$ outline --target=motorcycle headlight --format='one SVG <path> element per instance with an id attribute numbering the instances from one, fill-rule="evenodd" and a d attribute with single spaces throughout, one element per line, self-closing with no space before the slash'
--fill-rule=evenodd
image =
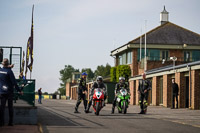
<path id="1" fill-rule="evenodd" d="M 99 99 L 101 97 L 102 93 L 100 92 L 96 92 L 97 99 Z"/>
<path id="2" fill-rule="evenodd" d="M 117 98 L 117 101 L 120 102 L 120 98 Z"/>
<path id="3" fill-rule="evenodd" d="M 122 95 L 125 95 L 123 96 L 127 95 L 127 91 L 126 90 L 122 90 L 124 91 L 121 91 Z"/>

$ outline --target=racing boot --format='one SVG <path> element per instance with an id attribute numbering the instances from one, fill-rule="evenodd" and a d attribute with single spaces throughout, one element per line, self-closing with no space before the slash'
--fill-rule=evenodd
<path id="1" fill-rule="evenodd" d="M 103 107 L 106 106 L 105 103 L 105 99 L 102 103 Z"/>
<path id="2" fill-rule="evenodd" d="M 111 113 L 114 114 L 115 107 L 112 107 L 112 109 Z"/>
<path id="3" fill-rule="evenodd" d="M 79 112 L 77 107 L 75 107 L 75 109 L 74 113 L 81 113 Z"/>
<path id="4" fill-rule="evenodd" d="M 137 114 L 145 114 L 144 110 L 141 110 L 141 112 Z"/>
<path id="5" fill-rule="evenodd" d="M 86 113 L 93 113 L 90 111 L 89 110 L 91 106 L 92 102 L 90 102 L 89 101 L 88 106 L 85 112 Z"/>

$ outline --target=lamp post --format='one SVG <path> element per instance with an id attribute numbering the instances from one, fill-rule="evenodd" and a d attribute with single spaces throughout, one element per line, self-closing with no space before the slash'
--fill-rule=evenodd
<path id="1" fill-rule="evenodd" d="M 175 57 L 170 57 L 170 60 L 174 61 L 173 62 L 173 69 L 174 71 L 175 63 L 176 59 L 177 61 L 177 57 L 173 56 Z"/>

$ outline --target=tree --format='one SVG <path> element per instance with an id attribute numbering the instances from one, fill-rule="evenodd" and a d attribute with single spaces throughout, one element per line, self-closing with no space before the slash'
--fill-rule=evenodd
<path id="1" fill-rule="evenodd" d="M 66 93 L 66 87 L 65 89 L 66 83 L 67 81 L 72 78 L 72 73 L 75 72 L 79 72 L 79 69 L 75 69 L 73 66 L 69 65 L 65 65 L 65 68 L 61 70 L 60 71 L 60 77 L 61 75 L 60 81 L 61 79 L 60 88 L 58 90 L 58 92 L 59 90 L 61 95 L 65 95 Z"/>
<path id="2" fill-rule="evenodd" d="M 48 95 L 48 92 L 44 92 L 43 95 Z"/>
<path id="3" fill-rule="evenodd" d="M 90 69 L 92 68 L 83 68 L 81 72 L 83 72 L 81 73 L 85 72 L 89 75 L 88 76 L 87 75 L 88 79 L 93 79 L 94 77 L 94 72 Z"/>
<path id="4" fill-rule="evenodd" d="M 96 67 L 98 68 L 95 70 L 95 77 L 100 76 L 104 77 L 104 78 L 109 76 L 110 75 L 110 71 L 111 67 L 107 62 L 106 66 L 101 65 Z"/>

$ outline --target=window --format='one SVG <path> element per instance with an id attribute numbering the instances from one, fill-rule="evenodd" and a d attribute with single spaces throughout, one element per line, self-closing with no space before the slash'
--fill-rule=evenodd
<path id="1" fill-rule="evenodd" d="M 124 53 L 120 55 L 119 56 L 118 61 L 119 61 L 118 65 L 120 65 L 131 64 L 132 62 L 132 51 L 130 51 L 125 53 Z"/>
<path id="2" fill-rule="evenodd" d="M 119 56 L 119 65 L 122 65 L 122 56 Z"/>
<path id="3" fill-rule="evenodd" d="M 123 65 L 127 63 L 126 62 L 127 57 L 125 52 L 123 55 L 122 53 L 122 63 Z"/>
<path id="4" fill-rule="evenodd" d="M 160 60 L 160 50 L 156 49 L 147 49 L 147 54 L 146 52 L 147 58 L 147 60 L 151 60 L 155 61 L 156 60 Z M 145 49 L 141 49 L 141 58 L 143 59 L 145 56 Z M 137 58 L 139 62 L 140 59 L 140 49 L 138 49 L 138 55 Z"/>
<path id="5" fill-rule="evenodd" d="M 168 60 L 169 58 L 169 51 L 165 50 L 163 50 L 161 54 L 162 54 L 162 61 L 163 59 Z"/>
<path id="6" fill-rule="evenodd" d="M 154 49 L 150 49 L 148 53 L 149 53 L 148 57 L 150 57 L 147 59 L 152 60 L 157 61 L 155 60 L 159 61 L 160 59 L 160 50 Z"/>
<path id="7" fill-rule="evenodd" d="M 80 78 L 80 74 L 75 74 L 75 79 L 79 79 Z"/>
<path id="8" fill-rule="evenodd" d="M 190 60 L 191 56 L 191 51 L 184 51 L 184 61 L 189 62 L 191 59 Z"/>
<path id="9" fill-rule="evenodd" d="M 145 56 L 145 49 L 141 49 L 141 58 L 142 60 Z M 138 52 L 137 56 L 137 60 L 140 61 L 140 49 L 139 47 L 137 54 Z M 146 48 L 147 52 L 146 50 L 147 53 L 146 53 L 148 57 L 148 48 L 147 50 Z"/>
<path id="10" fill-rule="evenodd" d="M 200 59 L 200 51 L 198 50 L 194 50 L 196 51 L 192 51 L 192 61 L 199 61 Z"/>
<path id="11" fill-rule="evenodd" d="M 132 62 L 132 52 L 131 51 L 127 53 L 127 64 L 131 64 Z"/>

